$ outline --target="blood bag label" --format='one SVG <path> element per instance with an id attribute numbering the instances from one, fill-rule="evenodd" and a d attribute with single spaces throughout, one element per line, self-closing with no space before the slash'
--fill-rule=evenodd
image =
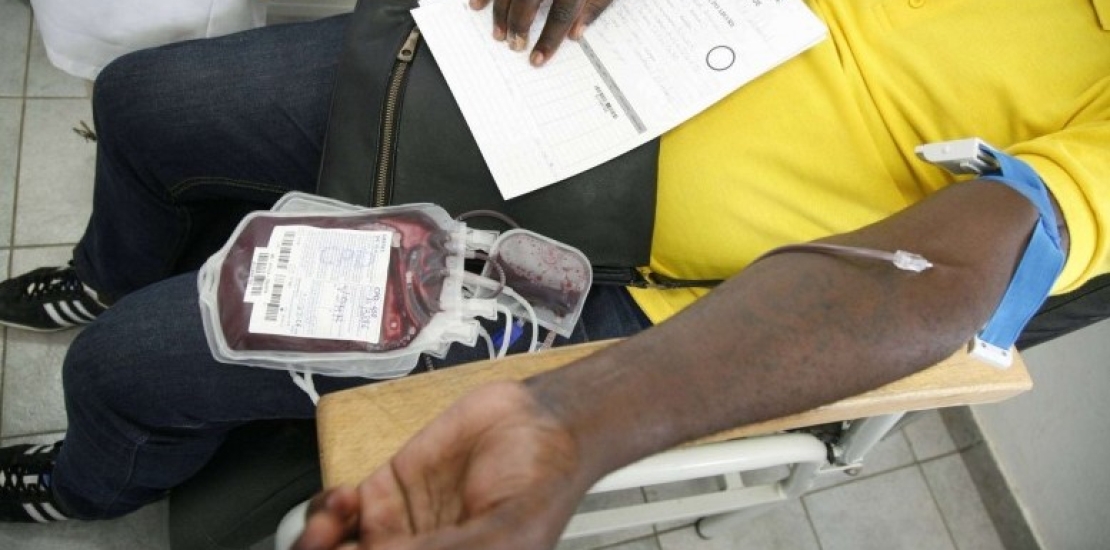
<path id="1" fill-rule="evenodd" d="M 267 246 L 255 249 L 244 301 L 253 304 L 249 327 L 250 332 L 298 337 L 379 343 L 393 232 L 317 228 L 306 226 L 280 226 L 274 228 Z"/>

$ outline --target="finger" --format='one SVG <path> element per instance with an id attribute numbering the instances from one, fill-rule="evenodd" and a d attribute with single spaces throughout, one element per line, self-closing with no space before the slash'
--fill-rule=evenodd
<path id="1" fill-rule="evenodd" d="M 370 544 L 406 537 L 414 532 L 411 510 L 405 490 L 395 474 L 391 462 L 380 468 L 358 486 L 359 495 L 365 504 L 362 508 L 361 523 L 362 542 Z"/>
<path id="2" fill-rule="evenodd" d="M 333 548 L 337 545 L 354 537 L 357 533 L 357 516 L 344 517 L 334 513 L 327 509 L 323 509 L 309 516 L 306 521 L 304 529 L 293 545 L 292 550 L 304 550 L 326 548 Z"/>
<path id="3" fill-rule="evenodd" d="M 309 502 L 307 513 L 308 516 L 327 510 L 342 516 L 346 516 L 352 514 L 358 506 L 357 493 L 352 486 L 340 486 L 335 488 L 324 490 L 313 497 Z"/>
<path id="4" fill-rule="evenodd" d="M 459 526 L 449 526 L 430 533 L 419 535 L 408 541 L 399 542 L 396 546 L 390 545 L 384 546 L 382 550 L 457 550 L 461 548 L 480 548 L 484 550 L 519 550 L 523 548 L 550 548 L 554 546 L 566 522 L 557 520 L 551 525 L 551 518 L 539 517 L 528 517 L 511 509 L 511 505 L 478 517 Z"/>
<path id="5" fill-rule="evenodd" d="M 514 51 L 523 51 L 527 48 L 530 31 L 539 8 L 539 0 L 513 0 L 508 10 L 506 28 L 509 47 Z M 555 0 L 555 4 L 562 3 L 566 0 Z M 575 3 L 582 0 L 570 0 Z"/>
<path id="6" fill-rule="evenodd" d="M 325 503 L 328 496 L 334 492 L 334 489 L 328 489 L 316 494 L 310 500 L 306 512 L 306 518 L 325 509 L 326 507 Z"/>
<path id="7" fill-rule="evenodd" d="M 472 460 L 478 449 L 478 441 L 487 431 L 489 424 L 504 421 L 502 410 L 510 408 L 507 400 L 499 399 L 493 407 L 485 405 L 479 410 L 457 404 L 419 432 L 403 447 L 389 464 L 392 479 L 403 493 L 412 533 L 425 533 L 446 525 L 451 525 L 463 520 L 466 499 L 464 487 L 472 473 Z M 477 398 L 482 404 L 493 399 Z M 485 501 L 497 500 L 487 494 Z M 383 512 L 383 519 L 387 519 L 390 512 Z M 490 475 L 489 479 L 497 479 L 496 473 Z M 469 507 L 473 513 L 475 502 Z"/>
<path id="8" fill-rule="evenodd" d="M 507 13 L 507 5 L 498 6 L 496 1 L 495 4 L 493 23 L 493 35 L 494 39 L 501 41 L 505 40 L 505 16 Z M 474 10 L 479 11 L 486 8 L 490 4 L 491 0 L 469 0 L 469 7 Z M 511 0 L 505 0 L 504 4 Z"/>
<path id="9" fill-rule="evenodd" d="M 481 434 L 468 427 L 464 421 L 466 414 L 447 414 L 437 422 L 426 427 L 409 441 L 403 449 L 391 463 L 395 477 L 403 484 L 414 532 L 419 533 L 429 531 L 440 526 L 454 524 L 462 518 L 463 512 L 462 485 L 466 482 L 476 443 L 475 438 Z M 434 457 L 434 463 L 428 463 L 417 457 Z"/>
<path id="10" fill-rule="evenodd" d="M 411 480 L 419 478 L 420 483 L 407 483 L 405 487 L 410 519 L 414 533 L 428 532 L 445 525 L 451 525 L 461 520 L 463 515 L 462 489 L 460 485 L 466 479 L 465 458 L 446 456 L 438 468 L 415 470 L 397 474 L 400 478 Z M 403 468 L 404 465 L 398 464 L 397 469 Z"/>
<path id="11" fill-rule="evenodd" d="M 330 547 L 357 534 L 358 514 L 358 496 L 353 488 L 344 486 L 323 491 L 311 499 L 307 508 L 305 527 L 293 548 L 313 548 Z"/>
<path id="12" fill-rule="evenodd" d="M 583 0 L 555 0 L 551 6 L 541 34 L 530 58 L 530 62 L 535 66 L 539 66 L 545 63 L 555 52 L 567 36 L 578 17 L 583 4 Z"/>
<path id="13" fill-rule="evenodd" d="M 577 40 L 581 38 L 587 26 L 591 25 L 612 2 L 612 0 L 587 0 L 572 28 L 569 34 L 570 38 Z"/>
<path id="14" fill-rule="evenodd" d="M 510 7 L 514 0 L 493 0 L 493 7 L 492 11 L 493 23 L 493 38 L 500 41 L 506 40 L 507 36 L 508 23 Z M 516 0 L 519 1 L 527 1 L 525 0 Z"/>

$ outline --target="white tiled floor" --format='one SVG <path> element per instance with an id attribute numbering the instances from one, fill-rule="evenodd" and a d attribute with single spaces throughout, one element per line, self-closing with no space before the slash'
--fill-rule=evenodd
<path id="1" fill-rule="evenodd" d="M 564 543 L 562 549 L 660 550 L 767 549 L 992 549 L 1001 547 L 968 474 L 939 417 L 935 412 L 884 441 L 868 458 L 866 467 L 857 478 L 839 475 L 824 480 L 806 497 L 773 508 L 712 542 L 701 540 L 687 524 L 661 526 Z M 24 0 L 0 0 L 0 269 L 17 274 L 38 266 L 63 264 L 80 235 L 90 209 L 95 148 L 71 130 L 83 120 L 92 125 L 86 84 L 54 70 L 46 60 Z M 60 381 L 60 362 L 73 333 L 42 335 L 7 330 L 0 344 L 2 356 L 0 407 L 0 436 L 4 443 L 53 440 L 66 428 Z M 124 519 L 98 523 L 73 522 L 46 526 L 0 525 L 0 548 L 46 549 L 168 549 L 165 504 L 160 502 Z M 605 506 L 608 499 L 640 501 L 691 488 L 669 487 L 629 491 L 588 503 L 592 507 Z"/>

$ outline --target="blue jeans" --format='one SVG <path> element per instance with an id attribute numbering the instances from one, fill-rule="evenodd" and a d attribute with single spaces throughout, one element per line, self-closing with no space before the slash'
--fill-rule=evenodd
<path id="1" fill-rule="evenodd" d="M 91 519 L 121 516 L 163 496 L 167 490 L 190 478 L 209 460 L 231 429 L 253 420 L 313 417 L 314 405 L 283 371 L 217 363 L 211 356 L 201 326 L 194 270 L 224 242 L 241 217 L 251 210 L 266 209 L 288 190 L 312 191 L 315 187 L 345 16 L 310 23 L 271 27 L 216 39 L 187 42 L 127 55 L 105 68 L 95 86 L 94 105 L 99 146 L 93 212 L 85 234 L 73 253 L 79 276 L 114 305 L 76 338 L 66 357 L 63 376 L 69 426 L 53 477 L 55 494 L 65 510 L 77 518 Z M 567 343 L 628 336 L 650 325 L 623 288 L 592 289 L 579 325 Z M 368 383 L 365 379 L 317 377 L 317 389 L 324 393 Z M 456 345 L 438 367 L 480 359 L 485 351 Z"/>

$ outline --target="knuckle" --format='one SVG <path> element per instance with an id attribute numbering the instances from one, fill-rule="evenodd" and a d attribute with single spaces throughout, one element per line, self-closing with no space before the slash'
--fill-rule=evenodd
<path id="1" fill-rule="evenodd" d="M 568 25 L 574 20 L 577 15 L 578 10 L 571 6 L 563 4 L 563 5 L 554 6 L 550 9 L 548 17 L 548 22 L 564 25 Z"/>
<path id="2" fill-rule="evenodd" d="M 510 20 L 508 24 L 508 29 L 512 34 L 527 38 L 531 29 L 529 24 L 520 21 Z"/>
<path id="3" fill-rule="evenodd" d="M 595 19 L 611 4 L 611 0 L 588 0 L 583 11 L 583 15 L 587 22 L 591 22 Z"/>

